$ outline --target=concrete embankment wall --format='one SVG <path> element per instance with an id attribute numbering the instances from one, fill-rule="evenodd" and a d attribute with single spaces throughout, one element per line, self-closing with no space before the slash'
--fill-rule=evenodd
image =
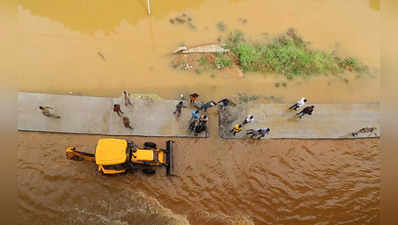
<path id="1" fill-rule="evenodd" d="M 266 138 L 285 139 L 338 139 L 357 138 L 380 137 L 380 127 L 379 122 L 380 116 L 378 103 L 362 104 L 314 104 L 315 108 L 311 116 L 306 115 L 300 120 L 296 119 L 295 115 L 296 111 L 288 111 L 290 105 L 282 104 L 266 104 L 248 103 L 250 104 L 239 105 L 235 107 L 231 107 L 226 110 L 219 113 L 220 136 L 224 138 L 248 138 L 245 132 L 249 129 L 270 128 L 272 132 Z M 250 114 L 255 118 L 254 122 L 243 126 L 243 130 L 234 137 L 230 131 L 235 124 L 240 123 Z M 352 133 L 366 127 L 376 127 L 375 132 L 369 133 L 359 133 L 358 136 L 353 136 Z"/>
<path id="2" fill-rule="evenodd" d="M 34 131 L 112 135 L 152 136 L 165 137 L 195 137 L 188 129 L 192 108 L 183 109 L 181 116 L 177 119 L 173 112 L 178 101 L 149 98 L 132 98 L 132 106 L 124 106 L 121 98 L 114 98 L 28 93 L 20 92 L 18 96 L 18 120 L 17 124 L 18 130 L 27 131 Z M 313 115 L 307 116 L 300 120 L 295 119 L 295 113 L 287 110 L 290 105 L 280 104 L 269 104 L 249 103 L 227 108 L 225 111 L 219 111 L 219 133 L 222 138 L 249 138 L 246 134 L 247 129 L 270 128 L 272 132 L 265 138 L 312 139 L 338 139 L 357 138 L 380 137 L 380 132 L 379 118 L 380 120 L 379 104 L 375 103 L 369 104 L 316 104 Z M 254 115 L 255 121 L 244 126 L 243 131 L 234 136 L 230 132 L 233 125 L 242 122 L 248 114 Z M 122 123 L 122 119 L 113 111 L 113 104 L 121 104 L 124 115 L 129 118 L 134 129 L 125 128 Z M 41 106 L 53 106 L 61 117 L 60 119 L 44 117 L 38 107 Z M 351 133 L 366 127 L 377 127 L 374 133 L 361 133 L 354 137 Z M 203 133 L 200 137 L 206 137 Z"/>
<path id="3" fill-rule="evenodd" d="M 38 131 L 51 132 L 114 135 L 152 136 L 175 137 L 194 137 L 188 130 L 189 120 L 191 116 L 191 110 L 187 109 L 183 110 L 180 117 L 177 119 L 173 112 L 178 101 L 146 98 L 132 98 L 132 106 L 124 106 L 121 98 L 91 97 L 83 96 L 61 95 L 30 93 L 22 92 L 18 94 L 18 120 L 17 124 L 18 130 L 27 131 Z M 129 118 L 134 129 L 129 129 L 124 127 L 121 119 L 113 110 L 113 104 L 120 104 L 124 113 L 123 115 Z M 61 117 L 60 119 L 50 118 L 42 115 L 38 107 L 47 105 L 53 107 Z M 198 137 L 204 137 L 204 133 L 203 135 Z"/>

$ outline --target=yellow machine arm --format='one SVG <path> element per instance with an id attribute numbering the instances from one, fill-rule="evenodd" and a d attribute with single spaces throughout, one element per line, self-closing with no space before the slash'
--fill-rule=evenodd
<path id="1" fill-rule="evenodd" d="M 86 161 L 95 162 L 95 154 L 88 153 L 82 152 L 76 150 L 75 147 L 70 146 L 66 148 L 66 158 L 72 160 L 82 161 Z"/>

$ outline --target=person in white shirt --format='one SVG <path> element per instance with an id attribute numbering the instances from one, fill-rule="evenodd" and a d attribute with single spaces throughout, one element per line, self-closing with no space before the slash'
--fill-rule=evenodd
<path id="1" fill-rule="evenodd" d="M 304 106 L 307 101 L 308 100 L 304 97 L 302 98 L 296 103 L 290 107 L 289 108 L 290 110 L 294 110 L 297 111 L 297 109 L 303 106 Z"/>
<path id="2" fill-rule="evenodd" d="M 246 119 L 242 122 L 242 125 L 245 125 L 246 124 L 254 121 L 254 116 L 252 115 L 248 115 Z"/>
<path id="3" fill-rule="evenodd" d="M 53 107 L 47 106 L 39 106 L 39 108 L 44 116 L 55 118 L 58 119 L 62 117 L 58 115 L 57 116 L 55 109 Z"/>
<path id="4" fill-rule="evenodd" d="M 129 94 L 127 90 L 125 90 L 124 92 L 123 90 L 123 94 L 124 102 L 125 106 L 132 105 L 132 103 L 130 99 L 130 92 Z"/>

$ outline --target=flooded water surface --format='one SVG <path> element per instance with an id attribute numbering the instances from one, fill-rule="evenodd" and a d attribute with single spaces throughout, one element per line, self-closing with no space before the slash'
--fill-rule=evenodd
<path id="1" fill-rule="evenodd" d="M 86 152 L 94 152 L 96 142 L 100 136 L 32 133 L 21 132 L 19 136 L 18 157 L 18 203 L 21 220 L 33 224 L 72 224 L 84 224 L 88 218 L 91 224 L 131 224 L 186 224 L 232 224 L 378 224 L 379 217 L 380 169 L 379 140 L 311 141 L 279 140 L 257 142 L 253 141 L 227 141 L 176 139 L 175 154 L 175 172 L 178 177 L 166 177 L 164 169 L 158 169 L 157 175 L 148 177 L 140 172 L 121 176 L 107 177 L 96 175 L 94 163 L 65 160 L 64 146 L 75 145 Z M 139 144 L 149 140 L 162 145 L 168 139 L 156 138 L 130 138 Z"/>
<path id="2" fill-rule="evenodd" d="M 273 96 L 284 102 L 296 101 L 298 97 L 305 96 L 313 103 L 356 103 L 375 102 L 379 100 L 379 1 L 344 0 L 285 0 L 281 1 L 239 0 L 151 1 L 151 16 L 147 15 L 145 0 L 120 1 L 88 0 L 51 1 L 47 0 L 6 0 L 0 7 L 0 16 L 7 30 L 17 30 L 2 39 L 17 41 L 17 48 L 5 47 L 0 59 L 7 64 L 5 73 L 18 84 L 18 90 L 23 91 L 101 96 L 119 96 L 124 89 L 137 93 L 156 93 L 165 98 L 175 98 L 179 93 L 199 92 L 203 99 L 217 99 L 242 93 L 259 96 Z M 175 158 L 177 177 L 165 177 L 163 169 L 150 178 L 139 172 L 123 176 L 104 177 L 96 175 L 94 164 L 65 160 L 64 150 L 67 145 L 75 145 L 83 151 L 93 152 L 100 136 L 19 132 L 17 173 L 18 191 L 18 212 L 20 224 L 198 224 L 275 224 L 292 225 L 379 224 L 380 156 L 379 139 L 349 140 L 315 140 L 227 141 L 218 139 L 216 131 L 208 140 L 176 139 Z M 341 74 L 342 78 L 321 75 L 305 79 L 287 80 L 280 75 L 248 73 L 240 76 L 228 71 L 204 72 L 199 74 L 172 69 L 170 62 L 172 52 L 182 44 L 189 46 L 216 42 L 219 37 L 226 37 L 230 31 L 241 30 L 249 40 L 260 40 L 268 36 L 285 32 L 292 27 L 315 48 L 335 52 L 340 56 L 354 56 L 370 67 L 372 72 L 359 78 L 354 74 Z M 127 137 L 141 144 L 148 139 L 162 145 L 168 139 Z M 181 23 L 171 20 L 184 14 L 191 19 Z M 286 81 L 286 87 L 274 85 Z M 223 23 L 224 32 L 217 24 Z"/>
<path id="3" fill-rule="evenodd" d="M 379 66 L 379 12 L 373 8 L 376 3 L 359 0 L 347 1 L 340 0 L 330 1 L 305 0 L 299 3 L 293 0 L 275 1 L 185 1 L 177 0 L 152 2 L 152 16 L 147 16 L 145 0 L 111 2 L 105 1 L 80 1 L 74 0 L 57 2 L 45 0 L 37 1 L 19 0 L 16 8 L 19 33 L 15 37 L 18 41 L 16 67 L 20 90 L 38 92 L 67 93 L 71 92 L 85 95 L 106 96 L 118 96 L 123 88 L 135 92 L 154 92 L 168 98 L 174 97 L 181 92 L 195 90 L 210 98 L 234 95 L 238 92 L 283 96 L 287 100 L 295 100 L 298 92 L 317 102 L 344 103 L 374 101 L 378 100 L 379 77 L 377 70 Z M 213 79 L 210 72 L 199 74 L 177 71 L 170 66 L 170 55 L 175 48 L 182 44 L 190 46 L 217 41 L 218 36 L 226 36 L 230 31 L 241 30 L 249 39 L 260 40 L 266 35 L 275 35 L 286 32 L 288 28 L 293 28 L 316 48 L 335 51 L 338 55 L 356 57 L 376 71 L 372 75 L 357 79 L 351 74 L 345 75 L 350 82 L 345 82 L 340 79 L 322 76 L 307 80 L 287 81 L 287 88 L 277 88 L 274 83 L 285 79 L 277 75 L 247 74 L 242 78 L 228 72 L 216 72 Z M 170 19 L 183 14 L 188 15 L 191 19 L 190 23 L 178 24 L 171 24 Z M 225 24 L 225 31 L 220 31 L 217 27 L 218 23 Z M 325 95 L 318 94 L 324 91 L 329 94 Z"/>

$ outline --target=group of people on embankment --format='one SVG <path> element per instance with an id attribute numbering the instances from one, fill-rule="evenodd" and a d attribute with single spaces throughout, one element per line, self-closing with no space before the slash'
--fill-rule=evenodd
<path id="1" fill-rule="evenodd" d="M 212 100 L 204 103 L 198 102 L 199 94 L 195 93 L 189 94 L 189 105 L 192 110 L 191 117 L 188 123 L 188 129 L 196 136 L 204 131 L 207 137 L 208 131 L 208 121 L 209 119 L 207 110 L 217 105 L 220 111 L 224 110 L 232 104 L 231 100 L 224 98 L 217 102 Z M 124 114 L 120 104 L 113 104 L 113 112 L 121 118 L 121 124 L 126 128 L 133 129 L 130 118 Z M 243 121 L 232 126 L 230 132 L 234 136 L 242 131 L 247 124 L 253 123 L 254 119 L 254 115 L 247 115 L 243 120 Z M 258 128 L 254 129 L 249 129 L 246 131 L 246 135 L 254 139 L 261 139 L 271 132 L 271 128 Z M 54 107 L 48 106 L 38 106 L 44 116 L 56 119 L 61 119 L 61 115 L 58 115 Z M 314 109 L 314 105 L 306 107 L 296 114 L 297 118 L 300 119 L 306 115 L 311 115 Z M 133 106 L 130 95 L 127 91 L 123 91 L 123 103 L 126 108 Z M 296 111 L 307 103 L 307 99 L 303 97 L 288 109 Z M 178 117 L 181 115 L 183 108 L 187 108 L 182 99 L 175 107 L 175 111 L 173 113 Z"/>
<path id="2" fill-rule="evenodd" d="M 113 112 L 117 114 L 121 119 L 121 122 L 125 128 L 132 129 L 133 129 L 132 124 L 131 126 L 130 118 L 124 115 L 124 113 L 121 109 L 121 105 L 119 104 L 114 104 L 113 107 Z M 61 116 L 57 113 L 55 108 L 51 106 L 39 106 L 39 108 L 44 116 L 56 119 L 61 119 Z M 123 100 L 125 107 L 128 107 L 133 105 L 130 98 L 130 94 L 126 91 L 123 91 L 122 96 L 123 94 Z"/>
<path id="3" fill-rule="evenodd" d="M 249 129 L 246 131 L 246 135 L 253 139 L 260 139 L 264 137 L 270 133 L 272 129 L 268 128 L 260 128 L 256 129 Z M 253 122 L 254 121 L 254 117 L 253 115 L 249 115 L 240 123 L 235 124 L 230 131 L 234 137 L 235 136 L 242 131 L 245 125 Z M 312 115 L 312 114 L 314 110 L 314 106 L 312 105 L 313 106 L 308 106 L 301 110 L 300 112 L 296 113 L 296 117 L 299 119 L 306 115 Z M 307 99 L 303 97 L 293 105 L 289 107 L 289 110 L 292 110 L 297 111 L 297 110 L 305 105 L 307 101 Z"/>

